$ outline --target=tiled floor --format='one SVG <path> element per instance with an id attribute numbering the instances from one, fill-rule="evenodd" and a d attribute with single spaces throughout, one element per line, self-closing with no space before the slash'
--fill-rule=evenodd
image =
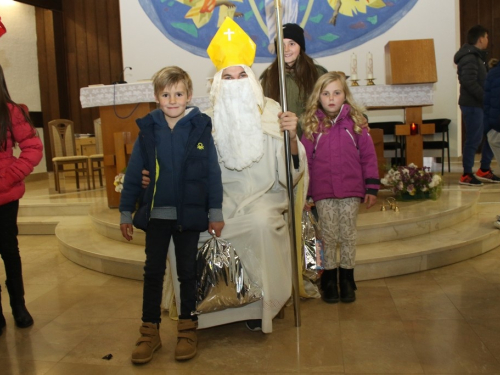
<path id="1" fill-rule="evenodd" d="M 285 374 L 294 373 L 365 374 L 500 374 L 500 247 L 479 257 L 439 269 L 398 277 L 358 282 L 357 301 L 351 304 L 328 305 L 319 300 L 305 300 L 301 302 L 302 327 L 295 328 L 292 307 L 286 309 L 285 320 L 275 320 L 273 333 L 268 335 L 249 331 L 240 323 L 199 331 L 199 354 L 192 360 L 181 364 L 173 359 L 175 324 L 165 314 L 161 329 L 163 346 L 148 365 L 135 366 L 130 363 L 130 354 L 138 334 L 140 319 L 142 283 L 98 273 L 76 265 L 60 254 L 55 236 L 19 236 L 24 268 L 27 305 L 35 320 L 31 328 L 19 329 L 14 326 L 6 293 L 1 293 L 7 327 L 0 339 L 0 374 L 94 375 L 135 374 Z M 26 199 L 37 199 L 48 190 L 42 182 L 29 185 Z M 70 192 L 54 199 L 79 199 L 78 195 Z M 447 177 L 449 185 L 458 182 L 458 173 Z M 114 355 L 110 361 L 101 358 L 108 354 Z M 498 199 L 495 194 L 489 194 L 487 199 Z M 0 280 L 6 277 L 2 266 Z"/>

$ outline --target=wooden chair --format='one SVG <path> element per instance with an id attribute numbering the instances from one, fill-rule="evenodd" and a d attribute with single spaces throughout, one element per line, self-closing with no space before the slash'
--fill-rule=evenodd
<path id="1" fill-rule="evenodd" d="M 389 135 L 393 138 L 389 140 L 384 140 L 384 150 L 394 150 L 395 154 L 394 159 L 397 165 L 405 165 L 405 137 L 402 137 L 395 135 L 396 124 L 401 126 L 402 122 L 370 122 L 368 126 L 372 129 L 382 129 L 385 136 Z"/>
<path id="2" fill-rule="evenodd" d="M 87 187 L 90 188 L 89 169 L 88 156 L 81 156 L 77 155 L 76 150 L 74 134 L 74 125 L 73 121 L 65 119 L 57 119 L 49 122 L 48 125 L 50 135 L 55 184 L 55 188 L 60 194 L 60 173 L 69 172 L 74 172 L 76 179 L 76 185 L 78 189 L 80 188 L 79 173 L 83 173 L 87 180 Z M 69 165 L 74 167 L 72 168 L 64 168 Z"/>
<path id="3" fill-rule="evenodd" d="M 423 120 L 423 124 L 430 123 L 435 123 L 435 134 L 442 134 L 442 140 L 423 140 L 423 150 L 441 150 L 442 175 L 444 172 L 444 163 L 445 148 L 447 152 L 448 172 L 451 172 L 450 160 L 449 137 L 449 125 L 452 120 L 446 118 L 434 119 Z"/>
<path id="4" fill-rule="evenodd" d="M 96 143 L 96 154 L 89 155 L 89 172 L 92 178 L 93 189 L 95 189 L 95 172 L 98 171 L 100 185 L 102 188 L 103 184 L 102 176 L 104 167 L 103 162 L 104 155 L 103 152 L 103 146 L 101 124 L 101 119 L 99 118 L 94 121 L 94 131 Z"/>

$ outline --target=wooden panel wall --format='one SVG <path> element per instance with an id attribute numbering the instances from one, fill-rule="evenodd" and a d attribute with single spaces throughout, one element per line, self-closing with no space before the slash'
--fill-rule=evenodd
<path id="1" fill-rule="evenodd" d="M 495 58 L 500 59 L 500 1 L 496 0 L 460 0 L 460 22 L 461 44 L 465 44 L 466 40 L 467 31 L 473 26 L 480 24 L 489 30 L 489 39 L 488 52 L 489 58 Z"/>
<path id="2" fill-rule="evenodd" d="M 62 12 L 36 8 L 40 86 L 45 127 L 50 120 L 57 118 L 68 118 L 75 122 L 75 133 L 94 133 L 93 120 L 99 117 L 98 108 L 82 109 L 79 98 L 80 88 L 93 84 L 109 84 L 118 79 L 123 69 L 119 9 L 119 0 L 64 0 L 62 4 Z M 51 160 L 51 156 L 47 154 L 47 160 Z M 47 136 L 46 142 L 50 142 Z"/>

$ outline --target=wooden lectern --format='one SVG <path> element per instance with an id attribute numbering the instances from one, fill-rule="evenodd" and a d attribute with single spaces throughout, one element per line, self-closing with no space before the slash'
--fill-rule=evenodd
<path id="1" fill-rule="evenodd" d="M 433 39 L 424 39 L 420 40 L 413 40 L 391 41 L 385 46 L 386 68 L 386 82 L 390 85 L 405 85 L 429 83 L 433 83 L 437 82 L 436 60 L 435 56 Z M 413 107 L 404 107 L 405 115 L 405 125 L 396 126 L 396 135 L 406 136 L 406 165 L 413 163 L 419 167 L 423 167 L 423 134 L 431 134 L 435 133 L 434 124 L 422 124 L 422 106 L 415 106 Z M 418 131 L 413 136 L 410 128 L 411 124 L 416 124 Z"/>
<path id="2" fill-rule="evenodd" d="M 123 171 L 127 164 L 126 155 L 131 153 L 131 147 L 138 135 L 139 129 L 135 121 L 137 119 L 143 117 L 156 108 L 156 103 L 139 103 L 135 104 L 124 104 L 113 106 L 100 106 L 99 109 L 102 126 L 103 149 L 104 157 L 104 173 L 106 181 L 106 189 L 109 208 L 118 208 L 121 195 L 115 191 L 114 179 L 117 174 Z"/>
<path id="3" fill-rule="evenodd" d="M 135 140 L 139 132 L 135 119 L 143 117 L 156 108 L 156 104 L 154 96 L 152 83 L 148 81 L 128 84 L 106 85 L 94 85 L 90 87 L 80 88 L 80 100 L 83 108 L 99 107 L 101 121 L 104 161 L 104 170 L 108 203 L 109 208 L 115 208 L 119 206 L 120 194 L 115 191 L 114 180 L 116 175 L 125 168 Z"/>

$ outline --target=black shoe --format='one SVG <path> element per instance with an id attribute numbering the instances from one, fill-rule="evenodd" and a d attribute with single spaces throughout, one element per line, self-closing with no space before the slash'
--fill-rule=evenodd
<path id="1" fill-rule="evenodd" d="M 25 305 L 19 305 L 17 306 L 12 306 L 12 312 L 17 327 L 22 328 L 26 328 L 31 326 L 35 323 L 32 317 L 26 308 Z"/>
<path id="2" fill-rule="evenodd" d="M 247 328 L 251 331 L 262 331 L 262 320 L 260 319 L 253 319 L 251 320 L 247 320 L 246 323 L 245 322 Z"/>
<path id="3" fill-rule="evenodd" d="M 339 296 L 337 278 L 337 268 L 331 270 L 324 270 L 321 276 L 321 288 L 323 292 L 322 298 L 325 302 L 330 303 L 338 303 L 340 298 Z"/>
<path id="4" fill-rule="evenodd" d="M 6 284 L 9 294 L 10 299 L 10 303 L 12 311 L 16 325 L 20 328 L 26 328 L 34 324 L 34 322 L 32 317 L 25 306 L 23 281 L 21 277 L 16 279 L 12 279 L 6 280 Z"/>
<path id="5" fill-rule="evenodd" d="M 354 283 L 353 269 L 346 269 L 340 268 L 339 283 L 340 281 L 340 298 L 341 302 L 347 303 L 354 302 L 356 299 L 355 291 L 357 288 L 355 282 Z"/>

